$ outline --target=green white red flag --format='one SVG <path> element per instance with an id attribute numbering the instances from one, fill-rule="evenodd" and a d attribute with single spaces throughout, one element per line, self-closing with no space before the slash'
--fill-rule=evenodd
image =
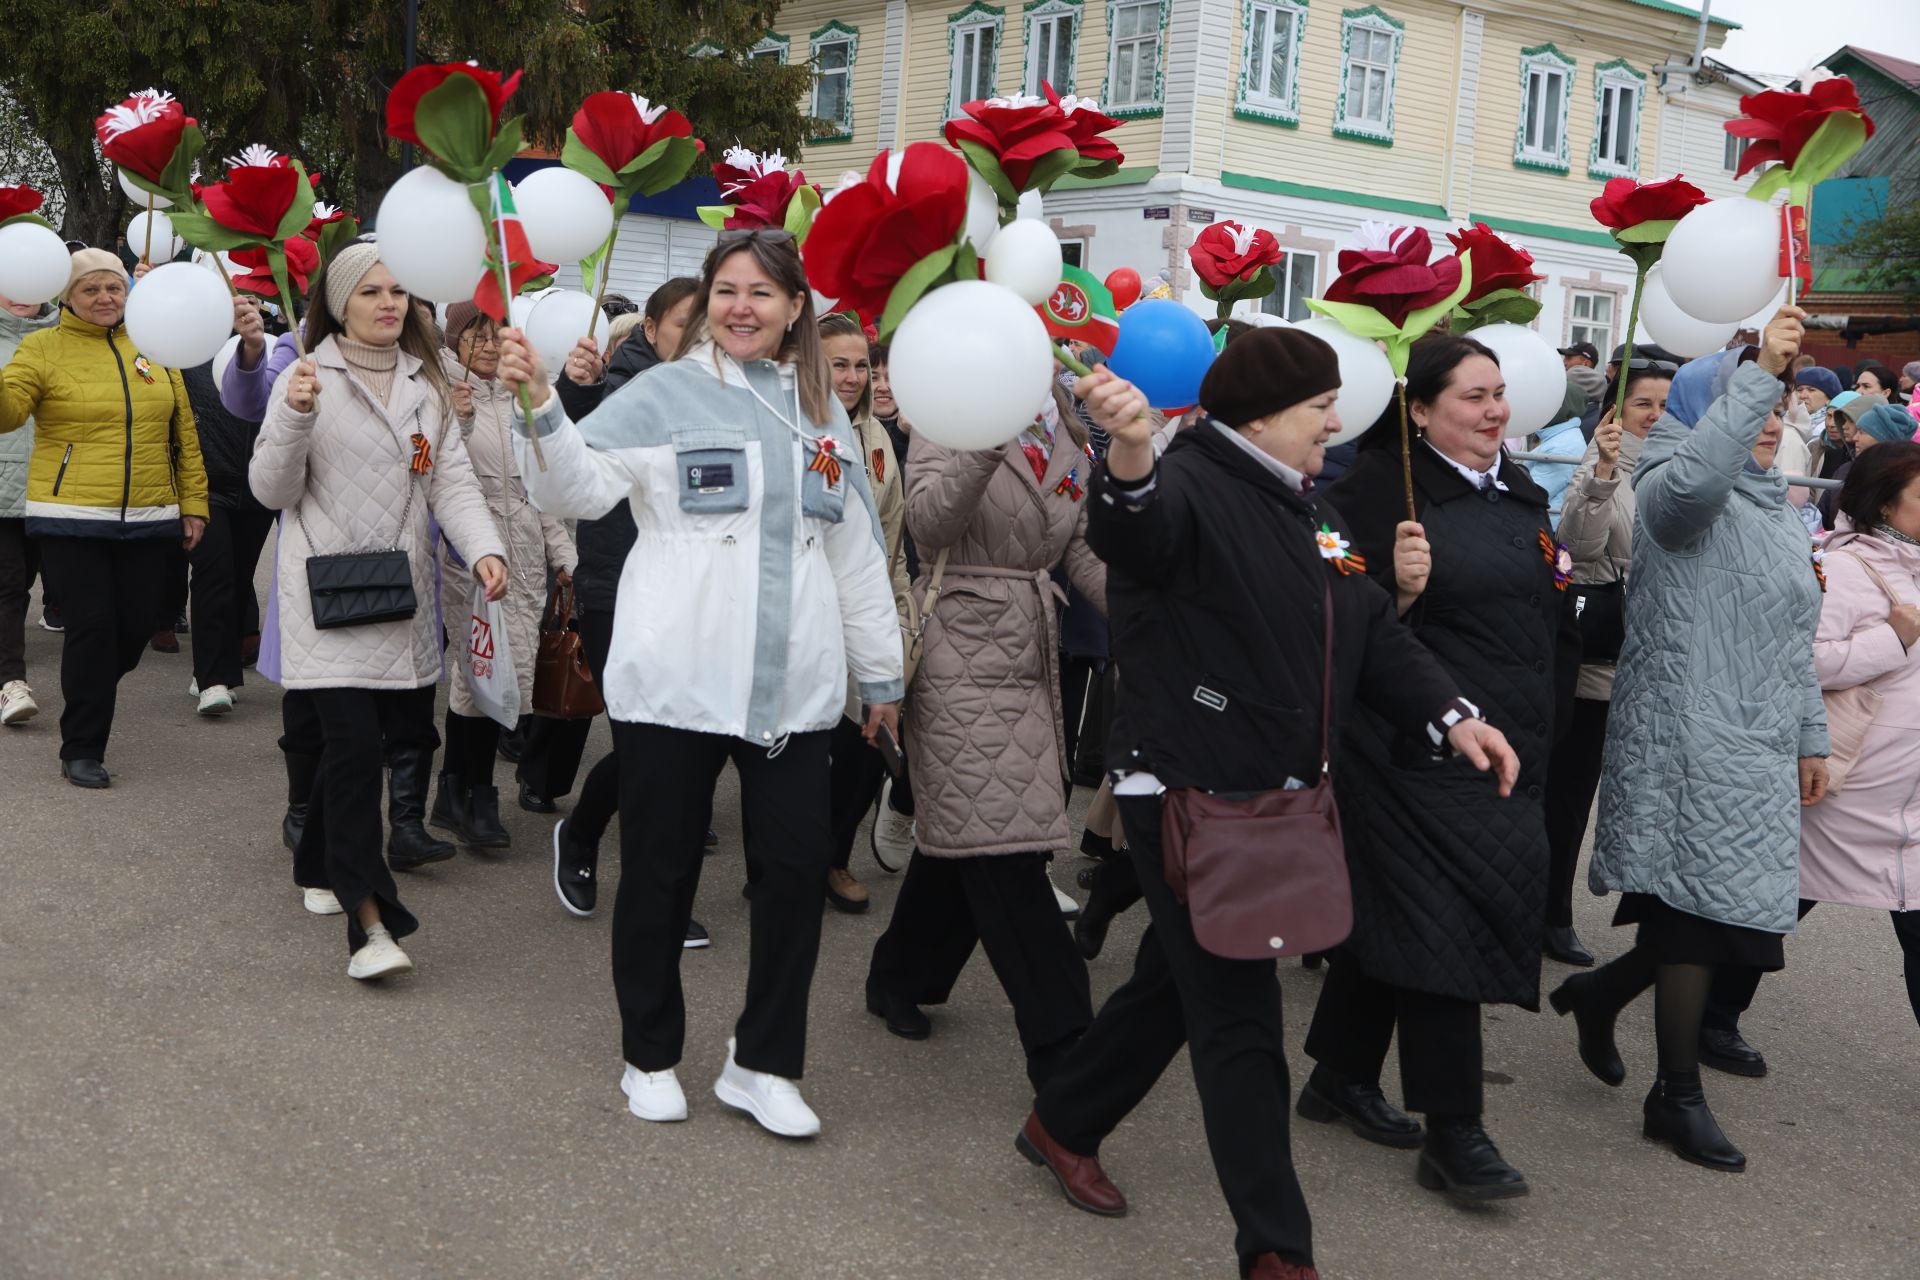
<path id="1" fill-rule="evenodd" d="M 502 171 L 492 174 L 492 216 L 498 227 L 498 237 L 490 238 L 486 272 L 472 297 L 475 305 L 498 323 L 505 323 L 508 316 L 508 303 L 528 281 L 552 275 L 557 267 L 534 259 L 523 225 L 513 201 L 511 187 Z M 501 282 L 502 266 L 497 252 L 503 244 L 505 249 L 505 267 L 510 291 L 503 295 Z"/>
<path id="2" fill-rule="evenodd" d="M 1053 337 L 1088 344 L 1111 356 L 1119 335 L 1117 312 L 1111 292 L 1092 274 L 1073 265 L 1065 265 L 1060 283 L 1045 304 L 1037 308 L 1047 331 Z"/>

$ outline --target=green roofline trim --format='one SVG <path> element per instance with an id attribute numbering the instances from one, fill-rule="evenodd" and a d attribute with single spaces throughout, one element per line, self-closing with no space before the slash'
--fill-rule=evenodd
<path id="1" fill-rule="evenodd" d="M 1447 219 L 1447 212 L 1443 205 L 1413 201 L 1275 180 L 1255 176 L 1223 171 L 1219 180 L 1224 187 L 1317 200 L 1438 219 Z"/>
<path id="2" fill-rule="evenodd" d="M 1156 166 L 1145 165 L 1123 168 L 1107 176 L 1090 179 L 1069 175 L 1057 181 L 1051 189 L 1057 191 L 1142 184 L 1151 180 L 1159 172 Z"/>
<path id="3" fill-rule="evenodd" d="M 1509 232 L 1517 235 L 1537 237 L 1612 249 L 1618 249 L 1617 242 L 1605 231 L 1567 228 L 1552 225 L 1476 213 L 1469 213 L 1468 222 L 1485 222 L 1492 230 Z"/>

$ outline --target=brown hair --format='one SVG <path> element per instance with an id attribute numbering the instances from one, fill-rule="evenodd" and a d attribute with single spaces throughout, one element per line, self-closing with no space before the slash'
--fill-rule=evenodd
<path id="1" fill-rule="evenodd" d="M 870 416 L 872 411 L 872 360 L 871 355 L 872 347 L 867 342 L 865 334 L 857 321 L 847 314 L 835 312 L 822 317 L 819 322 L 819 333 L 822 340 L 840 337 L 858 338 L 863 344 L 868 346 L 869 364 L 869 375 L 858 404 L 848 415 L 854 421 Z"/>
<path id="2" fill-rule="evenodd" d="M 702 285 L 700 277 L 683 276 L 671 278 L 655 289 L 649 297 L 644 308 L 644 318 L 657 327 L 677 305 L 700 292 Z"/>
<path id="3" fill-rule="evenodd" d="M 1838 496 L 1838 506 L 1852 521 L 1856 529 L 1867 530 L 1882 524 L 1885 509 L 1897 503 L 1905 489 L 1920 475 L 1920 445 L 1910 441 L 1879 443 L 1859 454 L 1850 467 Z"/>
<path id="4" fill-rule="evenodd" d="M 813 306 L 812 295 L 800 257 L 791 237 L 775 239 L 758 233 L 737 239 L 722 239 L 707 255 L 692 316 L 673 359 L 682 358 L 709 335 L 707 316 L 714 281 L 722 264 L 735 253 L 748 252 L 776 286 L 802 302 L 800 314 L 784 335 L 775 359 L 794 364 L 802 409 L 815 424 L 827 422 L 838 399 L 833 395 Z"/>
<path id="5" fill-rule="evenodd" d="M 1494 351 L 1470 337 L 1447 334 L 1429 334 L 1412 345 L 1405 379 L 1381 416 L 1362 437 L 1358 447 L 1364 451 L 1388 447 L 1398 454 L 1400 445 L 1398 404 L 1403 396 L 1409 407 L 1415 403 L 1431 406 L 1447 388 L 1457 367 L 1474 356 L 1484 356 L 1499 364 L 1498 357 Z"/>
<path id="6" fill-rule="evenodd" d="M 421 363 L 420 375 L 438 400 L 442 417 L 451 408 L 451 394 L 447 378 L 440 361 L 441 338 L 423 318 L 413 296 L 408 294 L 398 345 L 401 350 L 419 359 Z M 321 305 L 308 308 L 304 323 L 303 336 L 306 349 L 311 354 L 326 337 L 345 334 L 344 324 L 333 317 L 328 307 Z M 327 285 L 325 277 L 330 265 L 313 278 L 309 296 L 324 298 Z"/>

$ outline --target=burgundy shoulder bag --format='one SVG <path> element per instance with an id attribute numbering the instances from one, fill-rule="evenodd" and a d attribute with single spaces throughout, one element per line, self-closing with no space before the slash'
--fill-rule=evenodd
<path id="1" fill-rule="evenodd" d="M 556 589 L 550 597 L 540 630 L 531 700 L 532 711 L 537 715 L 561 719 L 587 719 L 604 712 L 606 706 L 587 660 L 583 639 L 570 626 L 575 606 L 572 583 Z"/>

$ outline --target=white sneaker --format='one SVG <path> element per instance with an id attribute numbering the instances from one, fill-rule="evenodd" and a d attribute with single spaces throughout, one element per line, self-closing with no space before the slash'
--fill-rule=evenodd
<path id="1" fill-rule="evenodd" d="M 189 696 L 197 697 L 200 691 L 196 676 L 190 682 L 188 692 Z"/>
<path id="2" fill-rule="evenodd" d="M 894 811 L 891 802 L 893 782 L 890 777 L 883 782 L 876 814 L 871 827 L 870 844 L 876 862 L 885 872 L 898 873 L 905 868 L 915 847 L 916 835 L 914 818 Z"/>
<path id="3" fill-rule="evenodd" d="M 1070 920 L 1077 918 L 1081 909 L 1077 901 L 1058 887 L 1050 883 L 1055 899 L 1064 918 Z"/>
<path id="4" fill-rule="evenodd" d="M 216 716 L 228 714 L 233 710 L 235 699 L 230 689 L 223 685 L 213 685 L 198 694 L 197 713 L 204 716 Z"/>
<path id="5" fill-rule="evenodd" d="M 621 1090 L 627 1098 L 629 1113 L 644 1120 L 660 1123 L 684 1121 L 688 1116 L 688 1107 L 685 1095 L 675 1073 L 671 1068 L 660 1072 L 645 1072 L 627 1063 L 621 1082 Z"/>
<path id="6" fill-rule="evenodd" d="M 0 687 L 0 725 L 14 725 L 21 724 L 33 718 L 39 710 L 30 688 L 24 680 L 14 680 Z"/>
<path id="7" fill-rule="evenodd" d="M 303 906 L 308 912 L 318 915 L 331 915 L 342 914 L 345 909 L 331 890 L 320 888 L 304 888 L 303 893 Z"/>
<path id="8" fill-rule="evenodd" d="M 368 981 L 408 972 L 414 967 L 412 961 L 398 946 L 383 923 L 368 927 L 366 943 L 352 955 L 348 969 L 348 976 L 354 979 Z"/>
<path id="9" fill-rule="evenodd" d="M 794 1138 L 812 1137 L 820 1132 L 820 1122 L 816 1114 L 807 1106 L 796 1084 L 789 1079 L 740 1067 L 735 1060 L 735 1040 L 730 1036 L 726 1063 L 714 1086 L 715 1096 L 725 1104 L 748 1113 L 764 1128 L 777 1135 Z"/>

